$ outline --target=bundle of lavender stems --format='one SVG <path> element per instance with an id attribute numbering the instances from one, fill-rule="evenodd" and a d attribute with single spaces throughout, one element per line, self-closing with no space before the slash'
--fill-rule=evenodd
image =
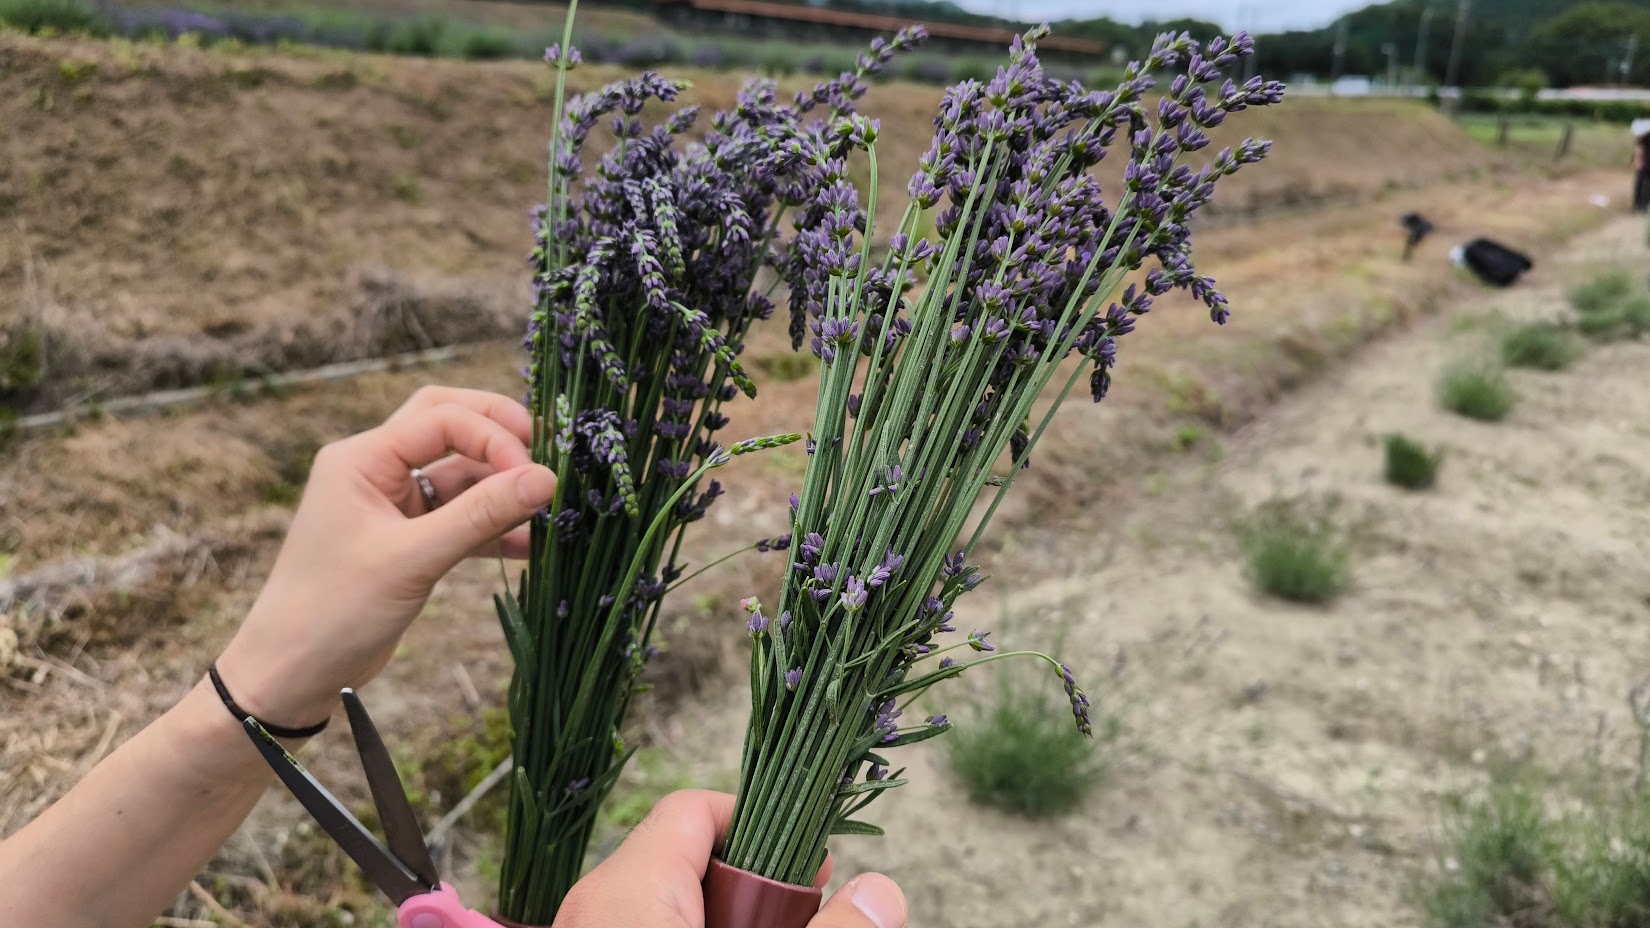
<path id="1" fill-rule="evenodd" d="M 527 403 L 537 424 L 532 455 L 560 476 L 556 497 L 532 526 L 530 555 L 518 590 L 494 598 L 516 668 L 507 700 L 513 732 L 513 770 L 498 914 L 514 923 L 548 925 L 583 868 L 599 808 L 630 753 L 622 733 L 667 591 L 683 581 L 682 534 L 723 491 L 706 473 L 737 455 L 789 443 L 799 434 L 718 445 L 713 436 L 729 424 L 722 405 L 756 388 L 738 360 L 747 331 L 774 311 L 769 297 L 752 286 L 763 265 L 782 271 L 807 265 L 789 245 L 775 244 L 782 213 L 824 196 L 819 174 L 783 150 L 796 138 L 823 138 L 833 125 L 855 117 L 854 102 L 893 54 L 921 39 L 920 30 L 874 46 L 856 68 L 783 105 L 771 81 L 750 81 L 732 111 L 716 113 L 701 144 L 685 138 L 700 116 L 696 107 L 683 107 L 648 129 L 640 118 L 649 101 L 672 102 L 685 87 L 649 72 L 568 101 L 565 76 L 580 60 L 570 44 L 574 2 L 561 43 L 545 55 L 557 72 L 548 201 L 536 212 L 532 269 L 536 303 L 528 338 Z M 587 175 L 583 158 L 589 138 L 605 122 L 614 144 Z"/>
<path id="2" fill-rule="evenodd" d="M 1066 666 L 1039 652 L 1000 653 L 984 632 L 957 633 L 952 607 L 984 579 L 970 560 L 997 508 L 1070 391 L 1085 375 L 1096 402 L 1108 392 L 1118 344 L 1158 297 L 1178 288 L 1202 302 L 1216 323 L 1227 320 L 1227 299 L 1193 266 L 1190 221 L 1221 180 L 1267 155 L 1270 143 L 1251 139 L 1197 167 L 1184 162 L 1210 145 L 1207 133 L 1241 110 L 1280 102 L 1283 85 L 1257 78 L 1238 84 L 1225 77 L 1254 47 L 1247 34 L 1199 46 L 1186 35 L 1164 34 L 1112 92 L 1051 79 L 1037 59 L 1035 29 L 1013 45 L 1009 62 L 991 82 L 965 81 L 945 93 L 933 142 L 909 184 L 909 204 L 884 256 L 874 262 L 877 123 L 849 112 L 827 125 L 784 125 L 783 169 L 804 178 L 817 195 L 800 207 L 789 263 L 792 332 L 822 363 L 804 487 L 791 499 L 792 557 L 776 610 L 745 600 L 751 638 L 751 714 L 743 751 L 737 811 L 720 858 L 734 868 L 805 887 L 821 868 L 831 834 L 880 834 L 856 815 L 901 779 L 883 752 L 945 733 L 951 723 L 942 715 L 909 721 L 903 713 L 930 688 L 980 664 L 1015 656 L 1045 661 L 1061 679 L 1079 731 L 1090 733 L 1090 701 Z M 1110 206 L 1095 169 L 1115 148 L 1127 160 Z M 873 179 L 863 194 L 850 180 L 850 159 L 864 156 Z M 1156 74 L 1178 71 L 1155 105 L 1147 102 Z M 961 535 L 978 502 L 988 506 L 969 538 Z M 918 236 L 922 216 L 938 209 L 933 236 Z M 1052 404 L 1033 422 L 1032 411 L 1053 383 Z"/>

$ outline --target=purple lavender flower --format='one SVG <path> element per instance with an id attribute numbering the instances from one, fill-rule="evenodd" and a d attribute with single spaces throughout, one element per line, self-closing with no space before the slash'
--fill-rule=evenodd
<path id="1" fill-rule="evenodd" d="M 1064 368 L 1085 364 L 1095 400 L 1108 392 L 1121 345 L 1171 290 L 1185 291 L 1221 323 L 1230 313 L 1228 301 L 1194 261 L 1192 221 L 1222 180 L 1267 155 L 1265 142 L 1245 142 L 1209 157 L 1210 136 L 1231 114 L 1277 101 L 1282 88 L 1263 80 L 1225 81 L 1254 43 L 1244 35 L 1202 45 L 1183 33 L 1163 33 L 1113 90 L 1092 91 L 1045 71 L 1035 45 L 1047 30 L 1033 29 L 1012 44 L 1008 63 L 992 78 L 948 87 L 934 123 L 933 138 L 906 187 L 917 208 L 931 211 L 921 238 L 913 221 L 896 230 L 879 229 L 853 176 L 877 127 L 850 114 L 784 135 L 772 163 L 799 178 L 778 194 L 793 216 L 775 269 L 790 289 L 791 337 L 826 362 L 804 499 L 792 505 L 801 550 L 785 579 L 784 602 L 806 620 L 785 641 L 842 659 L 840 672 L 798 682 L 799 697 L 759 708 L 748 758 L 779 777 L 762 781 L 738 842 L 748 856 L 773 853 L 756 830 L 796 795 L 815 795 L 869 763 L 868 784 L 887 776 L 882 757 L 862 750 L 901 741 L 898 704 L 970 666 L 943 656 L 936 672 L 920 667 L 954 631 L 954 602 L 986 579 L 965 557 L 981 535 L 958 541 L 965 551 L 937 552 L 978 502 L 1013 483 L 989 472 L 1006 450 L 1015 467 L 1026 468 L 1048 421 L 1038 394 Z M 851 742 L 813 769 L 777 767 L 798 726 L 837 725 L 845 693 L 874 694 Z M 798 108 L 844 107 L 854 99 L 861 77 L 846 75 L 796 99 Z M 1079 728 L 1091 732 L 1090 700 L 1063 664 L 1060 677 Z M 976 653 L 998 652 L 987 631 L 975 630 L 963 642 Z M 944 715 L 906 731 L 909 739 L 950 727 Z M 818 821 L 819 841 L 807 845 L 809 862 L 821 855 L 829 821 Z M 905 565 L 893 551 L 939 553 Z M 890 230 L 889 248 L 880 254 L 866 243 Z M 805 883 L 802 865 L 779 875 Z M 893 470 L 912 461 L 912 476 Z M 1103 190 L 1100 177 L 1122 178 Z"/>
<path id="2" fill-rule="evenodd" d="M 885 470 L 881 483 L 869 491 L 869 495 L 873 497 L 886 493 L 891 494 L 897 493 L 904 478 L 903 470 L 898 464 L 888 466 Z"/>
<path id="3" fill-rule="evenodd" d="M 802 680 L 803 671 L 801 667 L 797 667 L 787 671 L 784 675 L 784 680 L 787 690 L 795 691 Z"/>
<path id="4" fill-rule="evenodd" d="M 866 586 L 858 577 L 849 577 L 845 583 L 841 598 L 841 603 L 845 610 L 851 613 L 857 612 L 864 608 L 868 595 Z"/>

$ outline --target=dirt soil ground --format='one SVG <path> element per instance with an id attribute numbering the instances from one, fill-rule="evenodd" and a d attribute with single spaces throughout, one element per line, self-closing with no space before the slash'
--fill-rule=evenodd
<path id="1" fill-rule="evenodd" d="M 869 816 L 889 829 L 887 839 L 839 839 L 839 873 L 883 869 L 907 887 L 916 924 L 949 926 L 1388 926 L 1416 924 L 1416 878 L 1434 865 L 1443 796 L 1481 783 L 1496 758 L 1517 758 L 1559 775 L 1596 756 L 1607 768 L 1631 770 L 1626 692 L 1640 677 L 1650 601 L 1649 379 L 1650 343 L 1600 346 L 1565 373 L 1514 373 L 1522 402 L 1503 424 L 1472 423 L 1436 408 L 1433 383 L 1445 363 L 1488 349 L 1488 333 L 1504 320 L 1554 319 L 1563 313 L 1562 284 L 1601 259 L 1644 266 L 1643 222 L 1622 220 L 1584 239 L 1515 289 L 1466 304 L 1371 349 L 1231 437 L 1217 463 L 1186 462 L 1122 514 L 1096 506 L 1081 513 L 1088 531 L 1060 537 L 1022 533 L 994 567 L 999 603 L 984 595 L 962 624 L 991 628 L 1009 646 L 1051 646 L 1059 637 L 1125 731 L 1108 784 L 1090 803 L 1053 822 L 1031 822 L 971 806 L 929 742 L 900 752 L 913 780 Z M 1230 524 L 1248 508 L 1277 495 L 1336 497 L 1358 544 L 1354 590 L 1329 608 L 1291 606 L 1255 593 L 1242 574 Z M 708 778 L 734 764 L 744 705 L 732 695 L 680 713 L 676 751 L 698 755 Z M 1383 483 L 1379 438 L 1397 430 L 1442 446 L 1447 456 L 1437 490 L 1410 494 Z M 956 701 L 938 697 L 925 710 L 958 713 Z"/>
<path id="2" fill-rule="evenodd" d="M 1514 375 L 1523 401 L 1504 424 L 1473 424 L 1435 409 L 1433 380 L 1446 362 L 1484 351 L 1501 321 L 1562 316 L 1562 288 L 1601 261 L 1640 261 L 1643 224 L 1623 219 L 1581 239 L 1512 291 L 1482 294 L 1363 351 L 1221 442 L 1124 478 L 1135 488 L 1124 504 L 1066 501 L 1075 517 L 1043 532 L 1017 521 L 968 620 L 1016 646 L 1053 646 L 1056 640 L 1124 730 L 1104 789 L 1066 818 L 1032 823 L 970 805 L 927 744 L 903 750 L 915 781 L 879 806 L 887 839 L 842 838 L 836 849 L 843 872 L 881 868 L 906 885 L 917 923 L 963 928 L 991 925 L 1414 925 L 1414 881 L 1434 863 L 1441 797 L 1480 783 L 1495 758 L 1521 758 L 1561 774 L 1595 754 L 1610 768 L 1626 766 L 1624 693 L 1639 672 L 1649 582 L 1650 492 L 1636 465 L 1650 450 L 1646 343 L 1599 346 L 1566 373 Z M 0 833 L 11 830 L 193 679 L 198 660 L 226 635 L 255 588 L 256 564 L 182 624 L 161 625 L 124 650 L 72 647 L 34 656 L 37 673 L 9 678 L 8 715 L 32 720 L 4 731 L 8 798 Z M 462 694 L 475 686 L 487 702 L 506 669 L 495 628 L 476 606 L 493 581 L 480 569 L 447 583 L 372 700 L 394 732 L 474 731 Z M 1329 609 L 1289 606 L 1254 593 L 1243 578 L 1229 525 L 1262 499 L 1299 494 L 1335 495 L 1359 549 L 1354 590 Z M 250 924 L 323 925 L 325 905 L 371 905 L 343 864 L 298 828 L 291 802 L 274 795 L 206 879 L 231 905 L 259 886 Z M 639 789 L 730 784 L 744 704 L 737 685 L 648 717 L 649 757 L 631 781 Z M 1448 455 L 1438 490 L 1410 496 L 1381 482 L 1377 438 L 1397 429 L 1444 446 Z M 309 755 L 323 776 L 346 787 L 356 781 L 343 742 L 329 737 Z M 486 894 L 486 841 L 462 838 L 460 871 L 473 894 Z M 345 874 L 323 899 L 283 896 L 319 870 Z M 931 707 L 957 715 L 964 691 L 989 685 L 982 674 Z M 723 524 L 739 524 L 764 507 L 750 500 L 728 507 Z M 456 797 L 429 796 L 433 816 Z M 205 914 L 192 900 L 177 915 Z"/>

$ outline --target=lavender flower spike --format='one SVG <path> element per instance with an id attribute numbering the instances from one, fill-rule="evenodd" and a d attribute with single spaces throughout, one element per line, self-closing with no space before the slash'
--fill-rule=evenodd
<path id="1" fill-rule="evenodd" d="M 967 642 L 972 649 L 979 652 L 990 652 L 996 650 L 995 646 L 986 639 L 989 632 L 974 631 L 970 635 Z"/>
<path id="2" fill-rule="evenodd" d="M 849 577 L 844 586 L 844 590 L 841 596 L 841 601 L 844 608 L 851 613 L 857 612 L 864 608 L 868 596 L 865 583 L 856 577 Z"/>

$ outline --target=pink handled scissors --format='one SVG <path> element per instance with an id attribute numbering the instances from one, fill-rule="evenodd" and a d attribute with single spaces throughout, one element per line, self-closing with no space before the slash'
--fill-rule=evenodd
<path id="1" fill-rule="evenodd" d="M 364 872 L 398 907 L 398 928 L 502 928 L 499 923 L 475 911 L 464 908 L 452 886 L 442 883 L 388 751 L 358 696 L 350 689 L 341 691 L 357 751 L 360 756 L 388 846 L 381 842 L 277 742 L 255 719 L 248 717 L 243 723 L 253 741 L 277 775 L 322 828 Z"/>

